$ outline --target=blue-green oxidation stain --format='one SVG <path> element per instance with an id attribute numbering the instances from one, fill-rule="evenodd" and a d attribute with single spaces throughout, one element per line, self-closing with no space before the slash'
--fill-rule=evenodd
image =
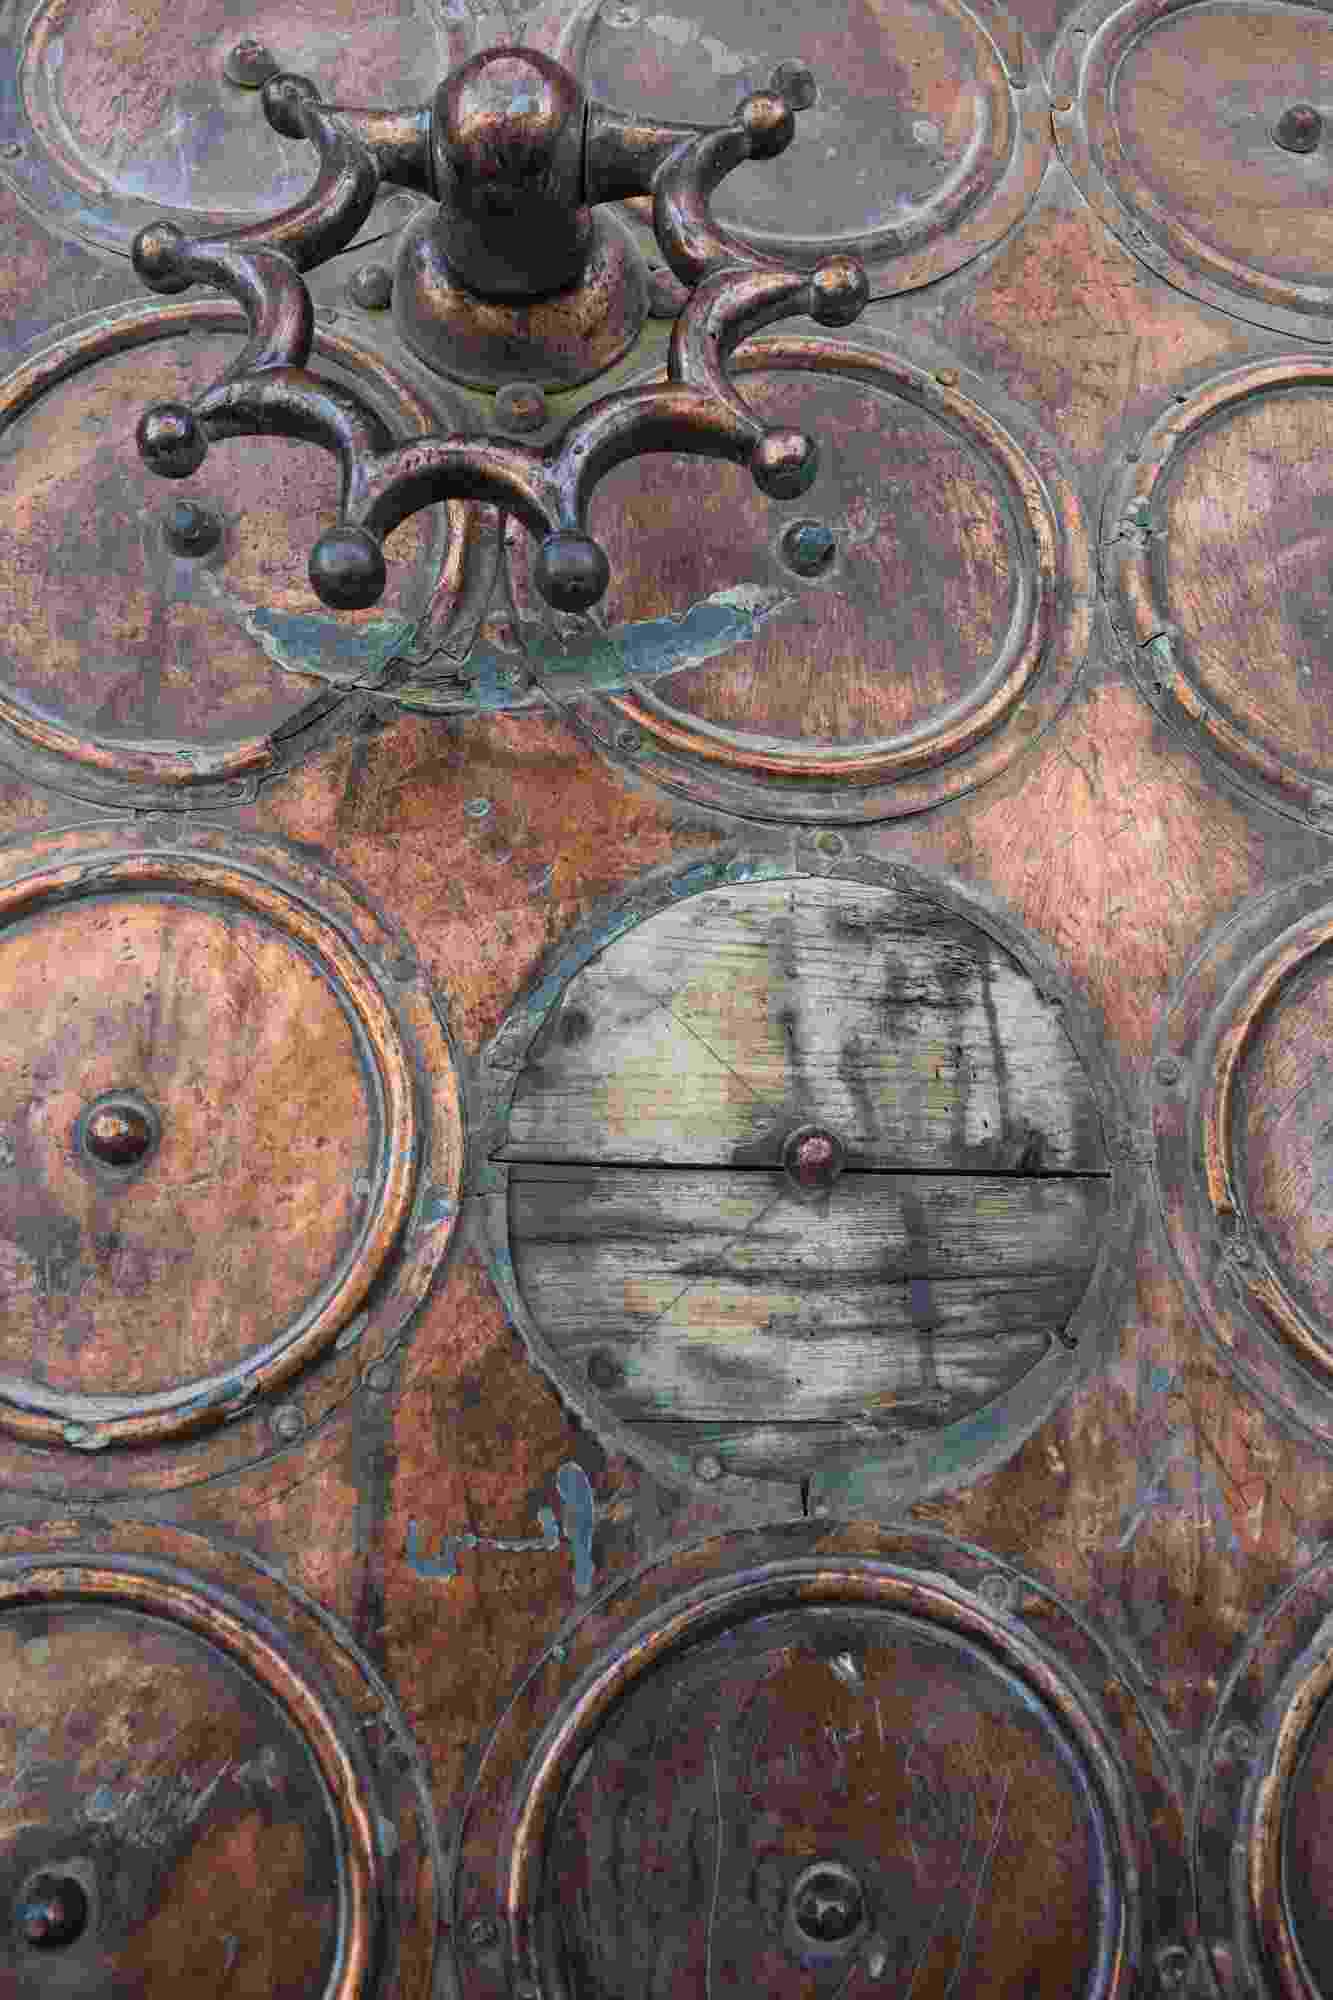
<path id="1" fill-rule="evenodd" d="M 560 1545 L 562 1534 L 573 1555 L 575 1593 L 582 1598 L 591 1592 L 594 1574 L 593 1541 L 595 1522 L 595 1495 L 585 1470 L 570 1460 L 559 1467 L 555 1480 L 561 1503 L 561 1520 L 558 1525 L 554 1511 L 546 1506 L 538 1509 L 539 1536 L 528 1538 L 507 1538 L 466 1533 L 442 1538 L 439 1557 L 433 1558 L 421 1555 L 415 1518 L 409 1521 L 404 1555 L 411 1568 L 424 1579 L 452 1580 L 459 1574 L 458 1553 L 460 1549 L 492 1549 L 504 1552 L 552 1551 Z"/>
<path id="2" fill-rule="evenodd" d="M 417 622 L 401 619 L 380 620 L 358 627 L 314 614 L 296 614 L 258 607 L 248 612 L 244 625 L 272 662 L 284 670 L 318 677 L 337 686 L 377 688 L 393 660 L 409 648 L 417 629 Z"/>

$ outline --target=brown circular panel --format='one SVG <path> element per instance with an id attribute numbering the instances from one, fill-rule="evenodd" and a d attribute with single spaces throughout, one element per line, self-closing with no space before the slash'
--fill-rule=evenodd
<path id="1" fill-rule="evenodd" d="M 912 0 L 892 10 L 860 0 L 831 13 L 812 0 L 702 6 L 691 0 L 676 13 L 637 7 L 603 7 L 588 42 L 587 80 L 595 95 L 648 115 L 724 124 L 747 93 L 765 87 L 779 59 L 808 63 L 816 78 L 817 100 L 799 116 L 795 140 L 781 158 L 737 169 L 714 197 L 713 214 L 739 243 L 810 263 L 837 247 L 877 264 L 876 286 L 895 292 L 957 267 L 1010 227 L 1035 190 L 1047 147 L 1039 75 L 1024 76 L 1022 36 L 988 0 L 969 9 L 957 0 Z"/>
<path id="2" fill-rule="evenodd" d="M 0 735 L 11 761 L 81 794 L 133 795 L 181 805 L 247 787 L 280 765 L 286 740 L 337 698 L 327 679 L 298 669 L 313 662 L 355 677 L 357 636 L 366 644 L 360 677 L 371 682 L 388 658 L 376 635 L 392 630 L 403 640 L 428 600 L 450 536 L 446 509 L 420 514 L 390 538 L 390 592 L 373 613 L 342 614 L 336 632 L 308 582 L 309 547 L 338 514 L 336 460 L 313 445 L 237 439 L 214 445 L 200 474 L 184 482 L 157 479 L 139 459 L 133 432 L 144 407 L 159 399 L 185 400 L 233 361 L 242 341 L 234 308 L 207 306 L 133 308 L 110 325 L 71 333 L 0 384 L 0 416 L 10 494 L 0 532 Z M 350 339 L 321 333 L 316 363 L 414 431 L 432 420 L 411 392 Z M 203 511 L 199 554 L 173 535 L 174 515 L 183 501 Z"/>
<path id="3" fill-rule="evenodd" d="M 625 927 L 618 917 L 562 954 L 562 972 L 500 1030 L 508 1091 L 494 1142 L 509 1186 L 495 1208 L 498 1277 L 537 1357 L 594 1423 L 673 1476 L 832 1482 L 854 1465 L 878 1464 L 896 1490 L 958 1482 L 988 1453 L 1010 1452 L 1070 1377 L 1098 1319 L 1121 1222 L 1104 1122 L 1109 1107 L 1099 1060 L 1025 939 L 925 879 L 865 868 L 828 878 L 740 860 L 692 870 Z"/>
<path id="4" fill-rule="evenodd" d="M 471 38 L 462 23 L 445 24 L 422 0 L 400 0 L 372 12 L 347 0 L 312 0 L 235 10 L 219 0 L 139 7 L 131 18 L 112 0 L 38 0 L 26 9 L 9 55 L 24 154 L 13 170 L 37 204 L 76 232 L 124 253 L 141 224 L 167 209 L 186 227 L 239 224 L 276 213 L 306 194 L 316 175 L 313 147 L 279 136 L 266 121 L 258 90 L 231 82 L 228 59 L 240 43 L 256 43 L 274 67 L 310 76 L 326 101 L 408 106 L 426 100 L 447 70 L 469 50 Z M 409 195 L 390 195 L 369 224 L 362 241 L 397 226 L 418 204 Z"/>
<path id="5" fill-rule="evenodd" d="M 1182 6 L 1179 0 L 1131 0 L 1131 5 L 1093 5 L 1076 14 L 1078 41 L 1068 38 L 1054 65 L 1057 88 L 1081 72 L 1078 104 L 1056 119 L 1056 137 L 1076 177 L 1104 215 L 1149 261 L 1167 260 L 1166 275 L 1252 319 L 1295 331 L 1328 314 L 1333 298 L 1328 276 L 1333 234 L 1326 196 L 1333 100 L 1333 23 L 1318 4 L 1248 4 L 1227 0 Z"/>
<path id="6" fill-rule="evenodd" d="M 411 1210 L 425 1133 L 410 1044 L 390 999 L 344 926 L 240 843 L 110 851 L 66 842 L 54 853 L 11 851 L 0 893 L 0 981 L 12 1047 L 0 1095 L 0 1428 L 35 1443 L 145 1444 L 211 1427 L 328 1352 L 391 1268 Z"/>
<path id="7" fill-rule="evenodd" d="M 1326 1106 L 1329 1033 L 1333 1018 L 1333 884 L 1325 873 L 1275 893 L 1247 909 L 1202 956 L 1173 1000 L 1162 1032 L 1154 1114 L 1158 1185 L 1171 1244 L 1206 1325 L 1241 1378 L 1322 1440 L 1333 1437 L 1333 1289 L 1328 1280 L 1333 1221 L 1328 1195 L 1333 1167 L 1333 1132 Z"/>
<path id="8" fill-rule="evenodd" d="M 1231 371 L 1171 405 L 1122 472 L 1108 511 L 1118 526 L 1111 567 L 1135 645 L 1138 673 L 1151 699 L 1226 761 L 1236 775 L 1286 811 L 1320 811 L 1333 773 L 1333 366 L 1311 355 Z"/>
<path id="9" fill-rule="evenodd" d="M 1112 1995 L 1130 1989 L 1137 1918 L 1131 1807 L 1106 1736 L 1074 1680 L 1003 1618 L 952 1593 L 947 1578 L 830 1556 L 769 1564 L 695 1588 L 627 1631 L 582 1674 L 533 1751 L 510 1820 L 503 1872 L 515 1969 L 544 2000 L 575 1994 L 610 2000 L 734 1989 L 795 1996 L 831 1995 L 860 1984 L 919 1995 Z"/>
<path id="10" fill-rule="evenodd" d="M 1074 497 L 974 400 L 903 363 L 801 337 L 772 340 L 738 358 L 743 396 L 764 422 L 803 425 L 820 440 L 822 472 L 798 501 L 770 503 L 741 469 L 658 454 L 618 468 L 598 488 L 590 523 L 612 559 L 606 616 L 649 671 L 632 693 L 605 703 L 609 735 L 618 743 L 627 722 L 642 732 L 645 767 L 691 796 L 767 817 L 872 818 L 907 812 L 978 783 L 1004 766 L 1056 712 L 1082 659 L 1087 629 L 1087 552 Z M 738 642 L 727 648 L 703 622 L 701 664 L 653 675 L 653 629 L 680 657 L 692 619 L 730 605 Z M 695 526 L 687 537 L 677 530 L 682 508 Z"/>
<path id="11" fill-rule="evenodd" d="M 1303 1743 L 1284 1805 L 1282 1833 L 1282 1890 L 1293 1943 L 1311 1993 L 1323 1995 L 1333 1989 L 1333 1704 L 1326 1695 Z"/>
<path id="12" fill-rule="evenodd" d="M 336 1710 L 307 1680 L 272 1628 L 248 1621 L 245 1608 L 183 1575 L 152 1566 L 110 1565 L 63 1554 L 6 1565 L 0 1580 L 0 1754 L 7 1777 L 0 1803 L 0 1988 L 30 1996 L 254 1993 L 271 2000 L 360 2000 L 374 1990 L 384 1860 L 368 1772 Z"/>

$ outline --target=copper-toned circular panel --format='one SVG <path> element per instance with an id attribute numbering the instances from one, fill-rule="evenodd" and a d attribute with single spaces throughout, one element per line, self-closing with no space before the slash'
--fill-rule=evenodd
<path id="1" fill-rule="evenodd" d="M 1142 685 L 1172 719 L 1224 759 L 1240 780 L 1286 811 L 1321 812 L 1333 768 L 1333 365 L 1303 354 L 1230 372 L 1172 404 L 1119 475 L 1109 512 L 1119 531 L 1112 545 L 1112 572 Z"/>
<path id="2" fill-rule="evenodd" d="M 323 913 L 244 845 L 108 851 L 67 842 L 57 853 L 10 852 L 0 891 L 0 980 L 12 1052 L 0 1088 L 0 1427 L 34 1442 L 95 1446 L 159 1441 L 219 1423 L 259 1393 L 287 1381 L 331 1348 L 395 1260 L 413 1202 L 426 1124 L 415 1081 L 413 1046 L 378 976 L 332 912 Z"/>
<path id="3" fill-rule="evenodd" d="M 1312 1993 L 1327 1993 L 1333 1985 L 1333 1704 L 1326 1695 L 1307 1734 L 1285 1800 L 1282 1834 L 1282 1885 L 1293 1942 Z"/>
<path id="4" fill-rule="evenodd" d="M 738 357 L 743 395 L 765 422 L 803 425 L 820 440 L 822 472 L 809 492 L 787 504 L 766 501 L 742 469 L 660 454 L 623 465 L 597 489 L 591 523 L 612 559 L 605 618 L 649 671 L 632 693 L 604 703 L 607 734 L 621 748 L 626 724 L 640 733 L 643 768 L 689 795 L 759 817 L 857 819 L 904 814 L 983 781 L 1025 748 L 1059 708 L 1085 652 L 1088 613 L 1088 555 L 1076 501 L 1052 465 L 957 387 L 901 361 L 791 336 L 757 344 Z M 700 621 L 701 663 L 652 676 L 654 628 L 677 650 L 688 649 L 691 620 Z M 729 617 L 736 643 L 719 642 L 712 622 Z"/>
<path id="5" fill-rule="evenodd" d="M 237 11 L 218 0 L 138 7 L 131 18 L 112 0 L 37 0 L 23 9 L 10 53 L 14 138 L 24 150 L 10 168 L 35 202 L 65 226 L 112 249 L 126 251 L 138 227 L 166 209 L 195 231 L 205 221 L 228 226 L 272 215 L 304 195 L 314 181 L 314 149 L 276 134 L 265 118 L 257 84 L 280 68 L 310 77 L 326 101 L 408 106 L 426 100 L 445 71 L 471 48 L 467 27 L 414 0 L 370 11 L 343 0 L 282 0 Z M 416 206 L 413 196 L 391 194 L 372 217 L 363 241 L 398 225 Z"/>
<path id="6" fill-rule="evenodd" d="M 1328 1197 L 1333 1131 L 1320 1109 L 1333 1001 L 1333 882 L 1324 874 L 1270 895 L 1247 910 L 1207 950 L 1170 1004 L 1154 1074 L 1158 1185 L 1171 1243 L 1204 1320 L 1242 1379 L 1322 1439 L 1333 1437 L 1333 1295 L 1327 1275 L 1333 1228 Z"/>
<path id="7" fill-rule="evenodd" d="M 903 1490 L 959 1481 L 988 1453 L 1010 1452 L 1075 1370 L 1080 1346 L 1091 1347 L 1120 1218 L 1105 1120 L 1112 1114 L 1098 1058 L 1024 937 L 922 878 L 892 878 L 870 866 L 830 878 L 725 860 L 655 891 L 664 901 L 565 950 L 561 974 L 502 1028 L 506 1084 L 493 1150 L 506 1164 L 507 1198 L 495 1202 L 499 1278 L 536 1354 L 567 1395 L 647 1462 L 704 1479 L 824 1480 L 848 1460 L 885 1462 Z"/>
<path id="8" fill-rule="evenodd" d="M 1101 1 L 1074 14 L 1055 62 L 1056 138 L 1078 181 L 1119 234 L 1174 281 L 1259 322 L 1318 334 L 1333 305 L 1329 276 L 1333 229 L 1325 199 L 1333 108 L 1333 26 L 1324 7 L 1285 0 L 1259 5 L 1246 0 L 1135 0 L 1119 6 Z"/>
<path id="9" fill-rule="evenodd" d="M 745 95 L 766 85 L 779 59 L 804 60 L 815 74 L 818 96 L 800 116 L 796 139 L 781 159 L 737 170 L 714 199 L 714 215 L 742 243 L 810 263 L 840 246 L 877 265 L 876 287 L 895 292 L 955 268 L 1009 228 L 1036 189 L 1046 149 L 1040 73 L 1027 65 L 1022 35 L 998 7 L 947 0 L 913 0 L 893 9 L 857 0 L 831 14 L 814 0 L 704 6 L 689 0 L 677 11 L 603 6 L 588 41 L 587 80 L 593 92 L 615 104 L 706 124 L 725 123 Z"/>
<path id="10" fill-rule="evenodd" d="M 143 408 L 157 399 L 186 400 L 235 358 L 241 338 L 234 308 L 194 304 L 129 308 L 106 325 L 70 333 L 0 385 L 9 497 L 0 529 L 0 755 L 83 796 L 132 796 L 179 805 L 242 793 L 278 767 L 338 696 L 338 678 L 372 684 L 429 600 L 450 536 L 446 509 L 415 516 L 390 541 L 390 590 L 374 613 L 342 614 L 336 627 L 315 596 L 306 574 L 310 546 L 338 512 L 338 471 L 334 459 L 314 446 L 237 439 L 213 446 L 199 475 L 184 481 L 159 480 L 140 461 L 133 432 Z M 434 421 L 412 393 L 349 338 L 321 332 L 316 365 L 358 390 L 409 431 Z"/>

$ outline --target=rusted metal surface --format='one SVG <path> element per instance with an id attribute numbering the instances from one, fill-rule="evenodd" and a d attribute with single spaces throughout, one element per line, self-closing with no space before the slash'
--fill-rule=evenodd
<path id="1" fill-rule="evenodd" d="M 6 1530 L 0 1543 L 0 1665 L 6 1781 L 0 1843 L 5 1921 L 0 1946 L 0 1980 L 8 1992 L 48 1994 L 240 1990 L 323 2000 L 368 2000 L 389 1970 L 397 1990 L 424 1998 L 432 1989 L 436 1849 L 414 1751 L 383 1683 L 328 1617 L 241 1557 L 222 1555 L 200 1537 L 144 1525 L 129 1533 L 64 1524 L 39 1532 Z M 375 1719 L 378 1711 L 396 1743 L 394 1759 Z"/>

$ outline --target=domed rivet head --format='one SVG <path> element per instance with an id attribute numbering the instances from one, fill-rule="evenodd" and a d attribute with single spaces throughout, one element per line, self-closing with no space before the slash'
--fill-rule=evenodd
<path id="1" fill-rule="evenodd" d="M 817 90 L 814 74 L 806 64 L 798 60 L 788 59 L 782 61 L 775 67 L 769 80 L 769 88 L 781 96 L 794 112 L 810 108 L 816 102 Z"/>
<path id="2" fill-rule="evenodd" d="M 85 1930 L 88 1919 L 88 1900 L 82 1885 L 74 1877 L 46 1874 L 37 1877 L 29 1883 L 14 1909 L 15 1927 L 26 1943 L 36 1950 L 58 1949 L 73 1943 Z"/>
<path id="3" fill-rule="evenodd" d="M 627 754 L 637 751 L 642 745 L 642 734 L 636 727 L 630 724 L 624 724 L 617 729 L 615 736 L 616 748 Z"/>
<path id="4" fill-rule="evenodd" d="M 199 557 L 214 549 L 221 538 L 221 525 L 214 515 L 194 502 L 179 501 L 163 516 L 162 527 L 164 541 L 173 552 L 182 557 Z"/>
<path id="5" fill-rule="evenodd" d="M 811 519 L 802 519 L 789 523 L 783 532 L 780 541 L 781 558 L 794 573 L 804 578 L 813 578 L 825 574 L 832 564 L 837 551 L 837 541 L 833 530 L 825 523 Z"/>
<path id="6" fill-rule="evenodd" d="M 799 498 L 814 482 L 818 475 L 819 465 L 818 447 L 814 439 L 796 430 L 779 429 L 767 432 L 758 442 L 750 462 L 751 475 L 757 487 L 770 499 L 789 500 Z"/>
<path id="7" fill-rule="evenodd" d="M 1273 141 L 1282 149 L 1295 154 L 1309 154 L 1317 148 L 1322 137 L 1323 123 L 1321 113 L 1311 105 L 1302 103 L 1289 106 L 1280 116 L 1272 129 Z"/>
<path id="8" fill-rule="evenodd" d="M 495 402 L 495 416 L 498 427 L 513 434 L 525 434 L 540 429 L 546 422 L 548 413 L 545 394 L 539 385 L 521 382 L 503 385 L 497 392 Z"/>
<path id="9" fill-rule="evenodd" d="M 499 1941 L 500 1928 L 495 1919 L 487 1916 L 478 1916 L 469 1920 L 464 1927 L 464 1937 L 466 1945 L 471 1951 L 478 1952 L 489 1950 Z"/>
<path id="10" fill-rule="evenodd" d="M 795 119 L 792 107 L 778 91 L 771 89 L 752 94 L 738 106 L 735 116 L 748 138 L 751 158 L 761 160 L 774 157 L 782 152 L 790 143 L 795 131 Z"/>
<path id="11" fill-rule="evenodd" d="M 284 1442 L 292 1442 L 301 1435 L 305 1427 L 305 1421 L 302 1411 L 294 1404 L 289 1403 L 281 1405 L 272 1412 L 271 1427 L 275 1435 Z"/>
<path id="12" fill-rule="evenodd" d="M 371 1364 L 366 1370 L 363 1378 L 365 1387 L 373 1393 L 384 1394 L 392 1390 L 396 1381 L 396 1372 L 392 1363 L 384 1360 L 380 1360 Z"/>
<path id="13" fill-rule="evenodd" d="M 817 1862 L 803 1871 L 791 1888 L 788 1906 L 789 1927 L 799 1945 L 845 1947 L 863 1930 L 866 1917 L 865 1897 L 860 1882 L 851 1870 L 840 1862 Z"/>
<path id="14" fill-rule="evenodd" d="M 207 441 L 192 411 L 183 404 L 158 404 L 143 413 L 136 428 L 136 439 L 141 456 L 150 469 L 160 476 L 176 479 L 191 476 L 202 464 L 207 452 Z M 158 285 L 157 290 L 168 291 L 169 285 Z"/>
<path id="15" fill-rule="evenodd" d="M 367 311 L 383 311 L 391 302 L 393 287 L 393 273 L 387 265 L 376 263 L 362 265 L 352 276 L 347 287 L 349 299 L 356 305 Z"/>
<path id="16" fill-rule="evenodd" d="M 368 531 L 348 524 L 326 531 L 316 542 L 309 557 L 308 571 L 310 582 L 320 601 L 334 609 L 361 609 L 377 602 L 382 595 L 387 581 L 387 569 L 382 548 Z"/>
<path id="17" fill-rule="evenodd" d="M 558 531 L 547 536 L 540 545 L 533 567 L 533 579 L 538 592 L 555 609 L 572 615 L 586 612 L 603 597 L 610 580 L 610 564 L 602 548 L 589 537 L 575 531 Z"/>
<path id="18" fill-rule="evenodd" d="M 1014 1579 L 1003 1572 L 992 1572 L 982 1578 L 978 1586 L 978 1593 L 993 1610 L 1006 1613 L 1012 1612 L 1018 1599 Z"/>
<path id="19" fill-rule="evenodd" d="M 1162 1056 L 1154 1066 L 1154 1075 L 1157 1082 L 1164 1087 L 1171 1087 L 1179 1083 L 1182 1073 L 1182 1066 L 1178 1058 L 1171 1056 Z"/>
<path id="20" fill-rule="evenodd" d="M 75 1145 L 84 1157 L 100 1168 L 121 1175 L 132 1174 L 144 1165 L 157 1145 L 160 1135 L 160 1124 L 154 1108 L 134 1092 L 110 1092 L 87 1105 L 79 1118 L 75 1133 Z"/>
<path id="21" fill-rule="evenodd" d="M 233 85 L 248 90 L 257 90 L 280 71 L 281 66 L 267 47 L 254 38 L 246 37 L 234 44 L 228 51 L 224 61 L 224 74 Z"/>
<path id="22" fill-rule="evenodd" d="M 840 834 L 830 829 L 822 830 L 816 837 L 815 844 L 818 851 L 827 858 L 835 859 L 841 857 L 846 852 L 846 841 Z"/>
<path id="23" fill-rule="evenodd" d="M 1185 1946 L 1174 1943 L 1163 1946 L 1156 1955 L 1156 1967 L 1159 1989 L 1165 1993 L 1178 1992 L 1183 1986 L 1188 1975 L 1191 1963 L 1191 1954 Z"/>
<path id="24" fill-rule="evenodd" d="M 819 324 L 832 327 L 846 326 L 858 318 L 869 302 L 870 294 L 869 278 L 864 268 L 855 258 L 839 256 L 825 261 L 813 271 L 810 281 L 810 314 Z"/>
<path id="25" fill-rule="evenodd" d="M 722 1477 L 723 1467 L 719 1457 L 712 1453 L 703 1453 L 694 1458 L 693 1467 L 695 1476 L 706 1483 L 714 1483 Z"/>
<path id="26" fill-rule="evenodd" d="M 619 1385 L 623 1377 L 623 1370 L 615 1357 L 605 1350 L 598 1350 L 590 1356 L 587 1365 L 588 1378 L 595 1388 L 604 1391 L 610 1391 Z"/>
<path id="27" fill-rule="evenodd" d="M 845 1149 L 835 1135 L 820 1126 L 805 1126 L 788 1134 L 782 1150 L 782 1165 L 796 1191 L 808 1197 L 827 1194 L 845 1166 Z"/>
<path id="28" fill-rule="evenodd" d="M 11 141 L 0 145 L 0 157 L 12 160 L 22 156 L 23 148 L 21 143 Z"/>
<path id="29" fill-rule="evenodd" d="M 489 816 L 492 810 L 492 803 L 489 798 L 482 796 L 476 796 L 464 801 L 463 812 L 469 819 L 482 820 Z"/>
<path id="30" fill-rule="evenodd" d="M 1221 1757 L 1225 1760 L 1234 1763 L 1247 1763 L 1254 1756 L 1256 1745 L 1253 1733 L 1242 1724 L 1234 1724 L 1223 1730 L 1218 1746 Z"/>

